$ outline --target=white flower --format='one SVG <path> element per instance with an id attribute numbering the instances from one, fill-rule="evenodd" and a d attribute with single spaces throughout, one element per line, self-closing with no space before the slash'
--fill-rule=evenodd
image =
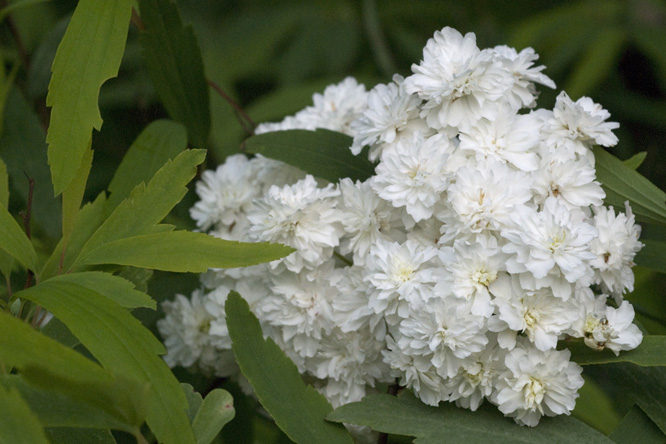
<path id="1" fill-rule="evenodd" d="M 502 230 L 502 236 L 511 241 L 502 248 L 505 253 L 514 254 L 507 262 L 507 270 L 511 273 L 531 272 L 535 278 L 543 278 L 557 266 L 568 282 L 573 283 L 590 273 L 589 261 L 595 257 L 590 250 L 590 243 L 597 235 L 596 229 L 573 214 L 553 196 L 545 200 L 543 210 L 538 212 L 528 206 L 517 206 L 510 216 L 516 227 Z"/>
<path id="2" fill-rule="evenodd" d="M 376 85 L 368 94 L 368 105 L 361 117 L 351 124 L 351 129 L 354 135 L 354 139 L 351 150 L 354 155 L 360 154 L 362 147 L 370 145 L 369 160 L 374 161 L 380 156 L 384 144 L 393 144 L 403 131 L 413 132 L 414 127 L 418 128 L 425 132 L 429 131 L 428 127 L 419 117 L 421 99 L 416 95 L 408 94 L 405 90 L 402 76 L 396 75 L 393 83 Z"/>
<path id="3" fill-rule="evenodd" d="M 499 377 L 496 386 L 496 391 L 492 400 L 505 415 L 512 417 L 519 424 L 533 427 L 537 425 L 541 416 L 553 416 L 563 414 L 569 414 L 575 406 L 575 401 L 578 396 L 577 390 L 581 388 L 584 382 L 581 375 L 582 368 L 569 360 L 570 354 L 569 350 L 559 351 L 550 350 L 546 352 L 519 344 L 505 358 L 506 371 Z"/>
<path id="4" fill-rule="evenodd" d="M 523 107 L 533 108 L 536 104 L 537 91 L 533 83 L 538 83 L 554 89 L 556 84 L 548 77 L 541 72 L 546 66 L 531 66 L 539 58 L 532 48 L 525 48 L 519 53 L 513 48 L 504 45 L 500 45 L 491 49 L 497 59 L 513 74 L 514 82 L 509 94 L 506 98 L 513 108 L 517 110 Z"/>
<path id="5" fill-rule="evenodd" d="M 416 222 L 426 219 L 432 216 L 436 206 L 448 184 L 448 179 L 444 171 L 445 163 L 451 148 L 448 138 L 439 134 L 425 139 L 421 133 L 416 132 L 411 140 L 401 139 L 398 144 L 383 151 L 380 164 L 376 168 L 376 175 L 372 179 L 371 185 L 380 197 L 390 202 L 394 207 L 405 207 L 407 213 L 413 217 Z"/>
<path id="6" fill-rule="evenodd" d="M 333 248 L 338 245 L 341 232 L 335 207 L 336 199 L 331 199 L 340 193 L 330 185 L 323 189 L 318 188 L 313 176 L 309 176 L 293 185 L 280 188 L 273 186 L 264 198 L 256 202 L 252 211 L 247 215 L 251 225 L 248 236 L 253 240 L 283 243 L 298 250 L 282 260 L 272 263 L 273 267 L 282 262 L 290 271 L 298 273 L 305 267 L 312 269 L 328 260 L 333 255 Z"/>
<path id="7" fill-rule="evenodd" d="M 433 38 L 429 39 L 423 52 L 423 61 L 418 65 L 412 65 L 413 75 L 405 79 L 405 88 L 408 93 L 415 93 L 425 100 L 422 114 L 433 129 L 445 129 L 451 126 L 465 131 L 474 123 L 484 117 L 492 118 L 495 113 L 495 102 L 503 98 L 513 85 L 513 75 L 499 63 L 492 59 L 492 53 L 480 51 L 476 44 L 476 36 L 471 32 L 464 36 L 454 29 L 447 27 L 435 33 Z"/>
<path id="8" fill-rule="evenodd" d="M 619 212 L 616 216 L 613 208 L 599 207 L 594 209 L 594 223 L 600 235 L 591 242 L 591 250 L 597 257 L 590 263 L 595 271 L 594 282 L 602 285 L 602 289 L 609 292 L 619 299 L 625 290 L 633 291 L 634 276 L 631 268 L 634 264 L 633 260 L 637 252 L 642 248 L 643 244 L 638 241 L 641 231 L 641 227 L 635 223 L 634 217 L 628 202 L 625 202 L 626 214 Z"/>
<path id="9" fill-rule="evenodd" d="M 536 201 L 540 203 L 550 196 L 554 196 L 572 210 L 593 205 L 601 205 L 606 195 L 599 183 L 595 180 L 596 176 L 594 165 L 586 158 L 561 162 L 555 161 L 549 156 L 544 158 L 540 169 L 533 173 L 535 194 L 540 198 Z"/>
<path id="10" fill-rule="evenodd" d="M 449 401 L 456 401 L 457 406 L 476 411 L 485 398 L 489 398 L 493 392 L 494 386 L 494 382 L 498 375 L 504 368 L 504 356 L 506 352 L 500 348 L 489 343 L 483 351 L 471 355 L 463 361 L 456 375 L 449 379 L 445 384 L 450 391 Z"/>

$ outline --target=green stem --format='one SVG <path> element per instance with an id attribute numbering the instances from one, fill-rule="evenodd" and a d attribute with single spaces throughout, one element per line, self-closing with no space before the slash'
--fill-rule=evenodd
<path id="1" fill-rule="evenodd" d="M 340 252 L 334 251 L 334 256 L 346 264 L 346 265 L 351 266 L 353 265 L 353 261 L 350 260 L 339 253 Z"/>
<path id="2" fill-rule="evenodd" d="M 366 31 L 378 65 L 385 76 L 392 78 L 393 74 L 397 72 L 395 63 L 386 43 L 384 35 L 380 25 L 377 9 L 376 0 L 363 0 L 363 18 Z"/>

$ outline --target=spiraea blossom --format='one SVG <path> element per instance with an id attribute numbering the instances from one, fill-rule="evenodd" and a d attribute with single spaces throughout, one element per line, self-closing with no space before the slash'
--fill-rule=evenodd
<path id="1" fill-rule="evenodd" d="M 605 194 L 596 178 L 593 150 L 617 143 L 609 113 L 587 96 L 574 102 L 562 91 L 553 110 L 537 109 L 538 85 L 555 88 L 531 47 L 519 51 L 504 45 L 480 50 L 473 33 L 463 34 L 447 26 L 426 43 L 420 63 L 412 65 L 412 74 L 368 89 L 351 77 L 314 95 L 313 104 L 280 122 L 261 124 L 256 133 L 324 128 L 351 135 L 349 150 L 376 164 L 374 173 L 357 181 L 343 177 L 331 184 L 285 164 L 259 156 L 233 155 L 214 171 L 204 172 L 196 188 L 199 199 L 190 212 L 199 229 L 226 239 L 283 243 L 297 250 L 281 260 L 242 269 L 212 270 L 201 276 L 202 289 L 163 304 L 166 317 L 157 324 L 167 347 L 166 363 L 227 377 L 238 377 L 224 316 L 225 298 L 231 288 L 245 297 L 264 329 L 304 375 L 335 406 L 359 400 L 382 385 L 397 381 L 429 406 L 448 401 L 473 411 L 487 401 L 521 425 L 536 426 L 542 416 L 570 415 L 583 382 L 580 368 L 559 340 L 580 341 L 597 350 L 609 349 L 615 354 L 638 347 L 643 335 L 634 322 L 634 309 L 622 296 L 633 289 L 633 260 L 640 249 L 639 228 L 628 204 L 624 213 L 602 205 Z"/>

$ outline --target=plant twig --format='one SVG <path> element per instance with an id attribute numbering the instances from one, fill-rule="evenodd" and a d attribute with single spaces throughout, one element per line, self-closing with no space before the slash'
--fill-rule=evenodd
<path id="1" fill-rule="evenodd" d="M 207 78 L 207 83 L 226 101 L 233 107 L 236 113 L 239 118 L 239 122 L 245 132 L 249 135 L 253 135 L 256 124 L 244 110 L 241 106 L 236 103 L 229 95 L 224 92 L 218 84 L 211 80 Z M 246 125 L 249 124 L 249 127 Z"/>
<path id="2" fill-rule="evenodd" d="M 132 9 L 131 19 L 131 23 L 141 32 L 145 32 L 145 26 L 140 16 L 134 7 Z"/>

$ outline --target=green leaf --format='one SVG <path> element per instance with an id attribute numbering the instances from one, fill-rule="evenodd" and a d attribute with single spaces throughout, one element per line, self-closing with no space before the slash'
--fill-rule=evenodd
<path id="1" fill-rule="evenodd" d="M 417 437 L 416 444 L 432 444 L 441 443 L 444 436 L 447 442 L 473 444 L 485 444 L 491 442 L 495 444 L 548 444 L 552 443 L 569 444 L 611 443 L 607 437 L 574 418 L 563 415 L 551 418 L 542 418 L 538 426 L 534 428 L 517 426 L 512 419 L 504 417 L 494 406 L 484 404 L 475 412 L 457 407 L 453 404 L 444 402 L 438 407 L 428 406 L 408 393 L 397 397 L 386 395 L 367 395 L 362 401 L 343 405 L 328 415 L 327 420 L 369 426 L 374 430 L 387 433 Z"/>
<path id="2" fill-rule="evenodd" d="M 293 248 L 278 244 L 262 243 L 245 243 L 223 240 L 204 233 L 184 231 L 173 231 L 130 237 L 107 243 L 91 251 L 81 258 L 83 264 L 118 264 L 166 271 L 183 272 L 205 272 L 210 268 L 226 268 L 243 267 L 271 261 L 281 258 L 293 252 Z"/>
<path id="3" fill-rule="evenodd" d="M 70 428 L 48 428 L 47 432 L 49 436 L 51 444 L 88 444 L 92 443 L 97 444 L 116 444 L 116 441 L 109 430 Z"/>
<path id="4" fill-rule="evenodd" d="M 566 342 L 566 347 L 572 352 L 571 359 L 581 365 L 602 364 L 614 362 L 630 362 L 634 364 L 646 367 L 655 366 L 666 366 L 666 336 L 649 335 L 644 337 L 642 342 L 636 349 L 628 351 L 623 351 L 617 356 L 610 350 L 606 349 L 598 351 L 587 346 L 581 341 L 576 341 Z"/>
<path id="5" fill-rule="evenodd" d="M 37 263 L 37 256 L 31 242 L 19 225 L 4 206 L 0 206 L 0 248 L 20 262 L 25 268 L 36 271 Z"/>
<path id="6" fill-rule="evenodd" d="M 666 194 L 642 175 L 628 167 L 621 161 L 600 147 L 596 147 L 594 151 L 596 162 L 596 170 L 597 178 L 601 183 L 607 195 L 604 202 L 624 209 L 624 201 L 629 200 L 633 212 L 638 220 L 666 225 Z"/>
<path id="7" fill-rule="evenodd" d="M 47 162 L 46 145 L 44 141 L 45 133 L 38 118 L 17 88 L 12 88 L 7 99 L 7 108 L 12 110 L 4 115 L 4 130 L 0 138 L 0 151 L 3 159 L 7 165 L 11 188 L 14 192 L 14 198 L 18 197 L 23 208 L 27 208 L 28 193 L 29 189 L 26 176 L 35 179 L 35 185 L 32 202 L 32 222 L 52 238 L 56 239 L 61 236 L 61 206 L 59 201 L 53 198 L 51 187 L 51 175 Z"/>
<path id="8" fill-rule="evenodd" d="M 578 392 L 580 396 L 576 401 L 575 409 L 572 412 L 572 416 L 584 422 L 594 428 L 607 435 L 611 432 L 616 425 L 620 423 L 621 418 L 618 414 L 612 401 L 602 388 L 592 379 L 583 374 L 585 382 Z"/>
<path id="9" fill-rule="evenodd" d="M 29 6 L 49 1 L 51 0 L 23 0 L 21 1 L 16 1 L 11 4 L 4 7 L 0 10 L 0 21 L 4 21 L 5 17 L 12 12 L 20 9 Z"/>
<path id="10" fill-rule="evenodd" d="M 574 100 L 583 95 L 588 94 L 598 85 L 599 85 L 612 70 L 623 49 L 626 38 L 626 32 L 624 27 L 617 26 L 601 29 L 578 60 L 576 65 L 564 88 Z"/>
<path id="11" fill-rule="evenodd" d="M 259 322 L 250 311 L 249 306 L 238 293 L 231 291 L 225 304 L 227 323 L 234 353 L 243 374 L 249 381 L 262 405 L 274 419 L 279 428 L 283 431 L 295 442 L 300 444 L 353 443 L 351 437 L 342 427 L 326 422 L 325 417 L 333 409 L 325 398 L 313 388 L 305 385 L 296 367 L 270 338 L 264 340 Z"/>
<path id="12" fill-rule="evenodd" d="M 153 177 L 147 185 L 139 184 L 132 192 L 129 197 L 120 204 L 90 238 L 83 247 L 79 256 L 72 266 L 79 265 L 78 260 L 89 252 L 107 243 L 132 236 L 154 233 L 156 229 L 164 231 L 171 228 L 157 225 L 185 195 L 188 191 L 186 186 L 196 173 L 196 167 L 204 161 L 206 151 L 200 150 L 185 150 L 174 159 L 167 162 Z"/>
<path id="13" fill-rule="evenodd" d="M 196 392 L 191 384 L 181 382 L 180 384 L 183 391 L 187 399 L 188 404 L 188 408 L 187 412 L 190 422 L 193 422 L 195 417 L 201 406 L 203 402 L 203 398 L 200 393 Z"/>
<path id="14" fill-rule="evenodd" d="M 160 442 L 179 444 L 194 444 L 194 437 L 185 412 L 187 402 L 178 382 L 165 363 L 157 355 L 165 352 L 163 345 L 126 310 L 105 296 L 88 288 L 69 282 L 50 279 L 26 290 L 16 293 L 17 297 L 25 298 L 43 306 L 61 320 L 102 365 L 114 373 L 141 382 L 151 383 L 149 407 L 147 422 L 153 432 Z"/>
<path id="15" fill-rule="evenodd" d="M 619 444 L 631 443 L 632 442 L 644 444 L 662 444 L 666 441 L 666 437 L 648 416 L 644 413 L 640 407 L 634 405 L 625 416 L 620 423 L 612 432 L 609 436 L 613 441 Z"/>
<path id="16" fill-rule="evenodd" d="M 139 35 L 145 61 L 155 89 L 162 102 L 172 118 L 186 125 L 190 139 L 195 146 L 203 147 L 207 145 L 211 124 L 208 85 L 206 81 L 201 53 L 192 26 L 184 26 L 175 3 L 169 0 L 138 0 L 145 31 Z"/>
<path id="17" fill-rule="evenodd" d="M 56 282 L 68 282 L 76 284 L 94 291 L 114 301 L 123 307 L 131 309 L 141 307 L 156 309 L 156 302 L 150 296 L 143 292 L 136 290 L 133 283 L 121 277 L 102 272 L 90 271 L 88 272 L 72 273 L 64 274 L 53 278 L 49 281 Z"/>
<path id="18" fill-rule="evenodd" d="M 37 418 L 23 399 L 18 391 L 0 386 L 0 443 L 16 443 L 49 444 L 47 437 L 41 424 Z"/>
<path id="19" fill-rule="evenodd" d="M 323 129 L 319 129 L 315 131 L 299 130 L 278 131 L 252 136 L 243 143 L 241 149 L 250 153 L 261 154 L 267 157 L 282 161 L 299 168 L 312 175 L 333 182 L 345 177 L 362 181 L 374 175 L 374 166 L 367 158 L 367 153 L 363 152 L 358 156 L 354 156 L 350 150 L 353 139 L 345 134 Z"/>
<path id="20" fill-rule="evenodd" d="M 627 167 L 632 169 L 633 170 L 637 170 L 643 163 L 647 155 L 647 151 L 643 151 L 634 155 L 630 158 L 623 161 L 623 162 Z"/>
<path id="21" fill-rule="evenodd" d="M 214 389 L 206 395 L 192 423 L 197 442 L 197 444 L 210 444 L 224 426 L 226 424 L 233 419 L 235 413 L 233 403 L 233 399 L 230 393 L 222 389 Z"/>
<path id="22" fill-rule="evenodd" d="M 52 74 L 46 105 L 51 107 L 50 122 L 47 136 L 49 164 L 51 168 L 55 195 L 60 194 L 71 182 L 79 169 L 92 135 L 92 129 L 101 129 L 102 121 L 97 102 L 100 88 L 105 81 L 116 76 L 123 55 L 133 0 L 80 0 L 78 4 L 65 34 L 58 48 L 52 68 Z"/>
<path id="23" fill-rule="evenodd" d="M 4 161 L 0 158 L 0 206 L 6 209 L 8 208 L 9 198 L 9 180 L 7 171 L 7 167 Z"/>
<path id="24" fill-rule="evenodd" d="M 168 161 L 173 159 L 187 147 L 187 135 L 182 125 L 168 120 L 158 120 L 150 123 L 141 133 L 133 143 L 123 158 L 108 188 L 110 193 L 107 203 L 106 213 L 110 213 L 116 208 L 118 204 L 128 197 L 133 189 L 142 182 L 147 183 L 160 168 Z"/>
<path id="25" fill-rule="evenodd" d="M 80 166 L 74 177 L 67 187 L 63 190 L 62 201 L 62 211 L 63 243 L 65 249 L 71 237 L 81 205 L 92 163 L 93 157 L 93 152 L 89 145 L 83 156 Z"/>
<path id="26" fill-rule="evenodd" d="M 649 239 L 642 239 L 641 242 L 645 245 L 638 253 L 635 258 L 636 265 L 657 271 L 661 273 L 666 273 L 666 255 L 663 254 L 666 250 L 666 241 L 661 241 Z"/>

